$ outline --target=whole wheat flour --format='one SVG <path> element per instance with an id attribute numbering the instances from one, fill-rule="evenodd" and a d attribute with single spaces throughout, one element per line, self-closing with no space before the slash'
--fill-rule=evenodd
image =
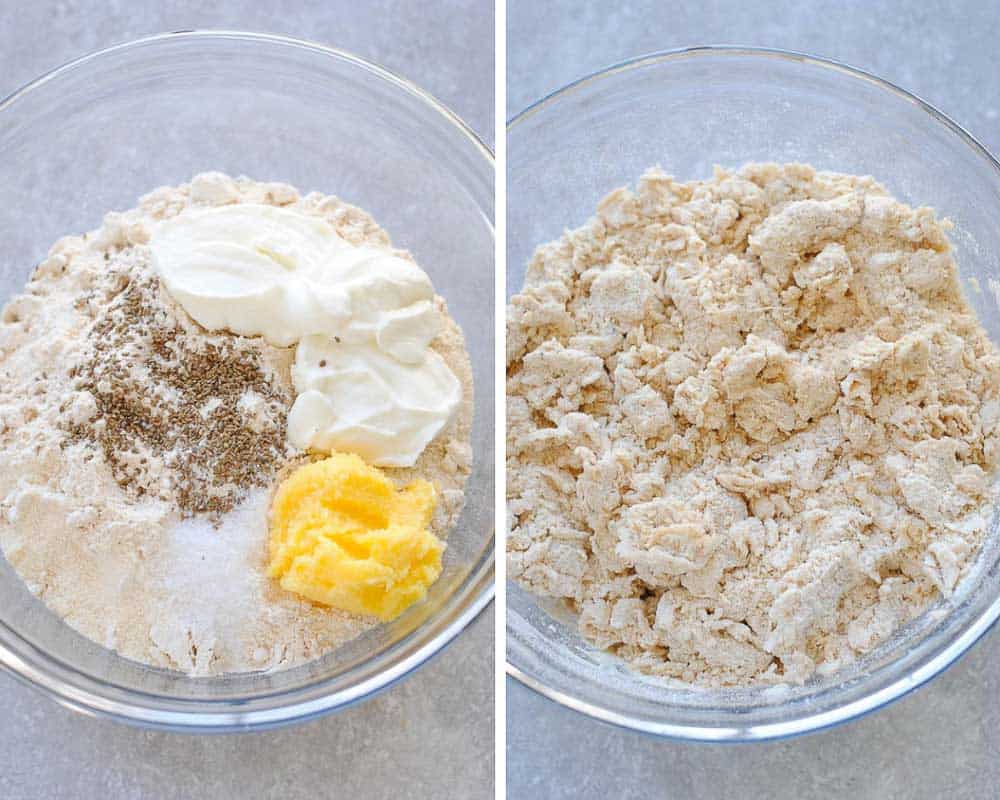
<path id="1" fill-rule="evenodd" d="M 294 351 L 271 347 L 262 340 L 204 331 L 165 294 L 148 262 L 150 226 L 191 206 L 249 202 L 287 206 L 324 217 L 349 242 L 390 248 L 389 238 L 366 213 L 337 199 L 314 193 L 302 197 L 290 186 L 206 173 L 179 187 L 163 187 L 142 198 L 137 209 L 107 215 L 100 230 L 59 240 L 36 270 L 23 294 L 9 301 L 0 320 L 0 548 L 31 589 L 80 633 L 136 661 L 201 674 L 284 668 L 315 658 L 378 624 L 377 620 L 313 605 L 281 590 L 266 574 L 268 505 L 272 488 L 284 472 L 307 458 L 285 442 L 285 419 L 293 394 L 290 369 Z M 400 483 L 420 477 L 435 483 L 440 497 L 432 529 L 443 539 L 461 512 L 464 484 L 471 467 L 472 382 L 462 334 L 439 297 L 445 330 L 432 344 L 463 384 L 464 403 L 453 422 L 425 450 L 413 468 L 385 470 Z"/>
<path id="2" fill-rule="evenodd" d="M 942 223 L 929 208 L 913 209 L 895 200 L 871 178 L 819 172 L 805 165 L 750 164 L 733 173 L 718 168 L 711 180 L 681 183 L 652 168 L 633 191 L 621 188 L 606 197 L 589 223 L 538 249 L 508 312 L 508 566 L 511 577 L 539 595 L 566 599 L 576 611 L 584 637 L 647 673 L 710 687 L 804 681 L 817 671 L 831 671 L 867 652 L 939 597 L 950 595 L 970 568 L 991 520 L 1000 437 L 1000 357 L 962 296 Z"/>

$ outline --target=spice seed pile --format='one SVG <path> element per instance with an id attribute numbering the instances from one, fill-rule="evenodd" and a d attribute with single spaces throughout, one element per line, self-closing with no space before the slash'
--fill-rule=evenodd
<path id="1" fill-rule="evenodd" d="M 148 493 L 175 504 L 186 515 L 206 513 L 217 515 L 230 511 L 249 487 L 267 485 L 287 450 L 283 434 L 290 395 L 274 376 L 266 377 L 253 342 L 234 342 L 232 336 L 209 337 L 184 331 L 176 310 L 168 311 L 156 280 L 114 271 L 106 275 L 113 292 L 81 299 L 80 308 L 99 307 L 88 341 L 91 353 L 70 372 L 75 390 L 93 404 L 94 416 L 81 423 L 68 423 L 69 441 L 86 440 L 98 445 L 122 488 L 140 497 Z"/>

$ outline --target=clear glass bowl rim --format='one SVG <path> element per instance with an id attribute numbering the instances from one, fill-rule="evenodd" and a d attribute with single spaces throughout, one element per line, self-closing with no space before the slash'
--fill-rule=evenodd
<path id="1" fill-rule="evenodd" d="M 18 643 L 19 653 L 0 642 L 0 667 L 24 684 L 39 690 L 66 707 L 88 715 L 109 718 L 144 727 L 190 732 L 224 732 L 266 729 L 306 721 L 355 704 L 401 681 L 447 646 L 493 601 L 495 590 L 495 532 L 489 536 L 478 562 L 472 565 L 468 576 L 438 612 L 383 654 L 364 664 L 358 681 L 329 693 L 324 687 L 337 678 L 324 679 L 286 693 L 289 702 L 273 705 L 274 694 L 265 695 L 263 707 L 255 708 L 255 701 L 231 699 L 187 701 L 111 686 L 47 655 L 0 621 L 3 636 Z M 445 119 L 482 156 L 490 170 L 496 170 L 493 152 L 457 114 L 416 84 L 375 63 L 338 48 L 283 35 L 227 30 L 185 30 L 144 37 L 103 48 L 69 61 L 43 74 L 0 100 L 0 114 L 24 96 L 59 78 L 112 54 L 182 40 L 211 42 L 226 41 L 276 45 L 310 52 L 351 64 L 412 96 Z M 369 666 L 378 661 L 378 670 Z"/>
<path id="2" fill-rule="evenodd" d="M 735 724 L 697 725 L 648 720 L 625 715 L 596 702 L 585 700 L 549 685 L 528 670 L 519 666 L 507 655 L 505 672 L 524 686 L 569 709 L 609 724 L 665 739 L 732 743 L 777 740 L 824 730 L 878 710 L 910 693 L 946 670 L 987 633 L 1000 617 L 1000 599 L 999 595 L 984 612 L 970 622 L 960 635 L 912 672 L 901 676 L 884 688 L 855 701 L 827 710 L 801 716 L 792 721 L 751 726 Z M 611 76 L 648 66 L 701 57 L 737 56 L 797 62 L 841 73 L 849 79 L 862 80 L 923 110 L 932 120 L 945 126 L 1000 176 L 1000 162 L 970 133 L 922 98 L 869 72 L 832 59 L 791 50 L 726 44 L 722 45 L 702 45 L 652 52 L 619 62 L 581 77 L 541 98 L 508 120 L 508 134 L 522 122 L 580 90 Z"/>

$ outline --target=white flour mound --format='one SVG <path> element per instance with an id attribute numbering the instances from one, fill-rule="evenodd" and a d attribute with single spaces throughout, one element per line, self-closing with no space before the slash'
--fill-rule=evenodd
<path id="1" fill-rule="evenodd" d="M 30 279 L 24 293 L 10 300 L 0 315 L 0 541 L 3 554 L 33 592 L 77 631 L 133 660 L 199 675 L 286 668 L 317 657 L 378 624 L 377 620 L 310 604 L 281 589 L 266 576 L 268 486 L 251 491 L 215 525 L 204 516 L 184 519 L 175 505 L 148 492 L 139 497 L 120 486 L 100 447 L 67 433 L 67 428 L 95 418 L 94 396 L 75 390 L 71 370 L 87 356 L 87 337 L 106 298 L 99 290 L 112 272 L 147 280 L 149 227 L 190 207 L 246 202 L 287 206 L 323 217 L 350 243 L 390 248 L 388 237 L 366 213 L 335 198 L 314 193 L 301 197 L 292 187 L 206 173 L 179 187 L 163 187 L 143 197 L 137 209 L 108 215 L 99 231 L 58 241 Z M 413 468 L 386 471 L 399 484 L 421 477 L 438 487 L 439 502 L 432 528 L 443 539 L 459 516 L 472 459 L 469 437 L 472 415 L 471 371 L 461 332 L 438 297 L 445 329 L 432 344 L 462 382 L 464 401 L 454 421 L 427 447 Z M 272 348 L 260 341 L 252 342 L 272 378 L 290 390 L 291 351 Z M 188 336 L 216 340 L 228 334 L 207 334 L 166 300 L 162 312 L 177 315 Z M 239 405 L 251 425 L 271 425 L 251 398 Z M 289 448 L 290 463 L 304 455 Z M 231 338 L 249 348 L 252 340 Z"/>
<path id="2" fill-rule="evenodd" d="M 869 651 L 940 596 L 952 593 L 975 559 L 991 518 L 1000 438 L 1000 356 L 961 295 L 943 224 L 929 208 L 913 209 L 893 199 L 871 178 L 819 172 L 805 165 L 751 164 L 702 182 L 678 183 L 657 169 L 646 172 L 634 192 L 621 188 L 603 199 L 593 220 L 536 251 L 523 288 L 508 308 L 508 567 L 511 577 L 539 595 L 566 599 L 578 613 L 581 633 L 644 672 L 709 687 L 804 681 L 817 670 L 829 671 Z"/>

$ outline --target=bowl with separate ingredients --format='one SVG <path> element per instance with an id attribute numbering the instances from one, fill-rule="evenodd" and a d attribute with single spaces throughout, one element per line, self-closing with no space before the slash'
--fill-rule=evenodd
<path id="1" fill-rule="evenodd" d="M 71 708 L 149 726 L 204 731 L 245 730 L 301 721 L 363 699 L 408 674 L 454 638 L 491 601 L 493 590 L 493 325 L 493 161 L 491 153 L 454 115 L 419 88 L 359 58 L 318 45 L 258 34 L 197 32 L 152 37 L 94 53 L 41 77 L 0 104 L 0 150 L 4 156 L 3 266 L 0 270 L 0 452 L 0 664 Z"/>
<path id="2" fill-rule="evenodd" d="M 734 47 L 707 47 L 650 55 L 582 79 L 523 111 L 508 126 L 507 505 L 507 656 L 509 673 L 559 703 L 609 722 L 666 737 L 712 741 L 757 741 L 814 731 L 877 709 L 940 673 L 988 630 L 1000 614 L 1000 563 L 995 508 L 1000 412 L 1000 318 L 996 290 L 1000 276 L 1000 166 L 958 125 L 915 97 L 864 72 L 801 54 Z"/>

